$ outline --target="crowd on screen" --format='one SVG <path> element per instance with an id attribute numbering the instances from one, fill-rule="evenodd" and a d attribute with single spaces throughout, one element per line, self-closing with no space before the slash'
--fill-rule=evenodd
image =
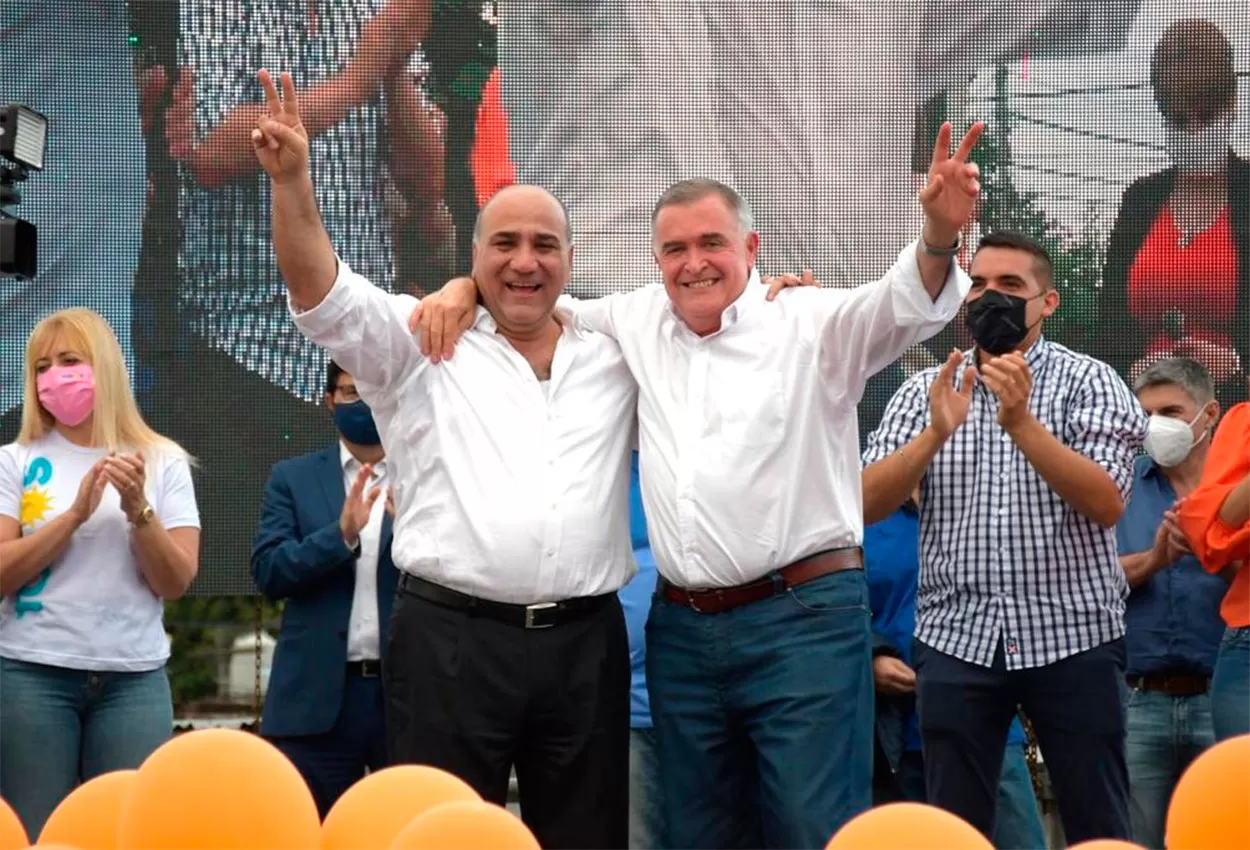
<path id="1" fill-rule="evenodd" d="M 588 301 L 567 297 L 577 235 L 564 204 L 542 187 L 520 184 L 483 194 L 470 270 L 423 300 L 374 283 L 376 222 L 339 192 L 320 149 L 352 140 L 320 132 L 331 98 L 285 74 L 221 72 L 260 94 L 246 107 L 194 98 L 195 116 L 244 128 L 202 170 L 232 166 L 263 179 L 264 196 L 230 197 L 273 224 L 260 247 L 237 244 L 285 294 L 284 342 L 248 331 L 249 310 L 204 309 L 202 334 L 251 351 L 271 381 L 324 407 L 338 439 L 272 467 L 253 541 L 251 569 L 259 592 L 286 603 L 260 731 L 300 769 L 323 816 L 361 775 L 393 763 L 429 763 L 459 775 L 487 800 L 504 803 L 515 775 L 522 817 L 544 847 L 817 847 L 867 807 L 900 799 L 926 801 L 960 815 L 1001 848 L 1046 846 L 1025 748 L 1027 719 L 1052 782 L 1066 840 L 1118 838 L 1162 848 L 1168 799 L 1185 766 L 1216 741 L 1250 732 L 1250 409 L 1244 344 L 1249 234 L 1246 164 L 1227 149 L 1237 85 L 1227 40 L 1210 23 L 1183 20 L 1155 48 L 1151 84 L 1170 129 L 1173 168 L 1133 185 L 1112 239 L 1105 306 L 1156 328 L 1141 351 L 1113 345 L 1082 353 L 1046 338 L 1045 323 L 1064 308 L 1050 255 L 1028 236 L 998 231 L 964 246 L 980 193 L 976 125 L 960 140 L 941 129 L 918 205 L 924 224 L 878 279 L 853 288 L 814 287 L 809 277 L 765 277 L 749 199 L 717 179 L 678 180 L 653 199 L 648 232 L 662 282 Z M 32 324 L 23 356 L 20 434 L 0 456 L 0 792 L 32 835 L 80 781 L 138 764 L 172 733 L 162 602 L 184 594 L 199 570 L 200 520 L 188 452 L 144 422 L 131 389 L 124 333 L 87 306 L 61 309 Z M 855 411 L 868 379 L 958 319 L 973 345 L 904 380 L 863 447 Z M 404 45 L 361 72 L 402 101 Z M 405 31 L 399 18 L 363 31 L 362 39 Z M 1184 61 L 1203 54 L 1200 85 Z"/>

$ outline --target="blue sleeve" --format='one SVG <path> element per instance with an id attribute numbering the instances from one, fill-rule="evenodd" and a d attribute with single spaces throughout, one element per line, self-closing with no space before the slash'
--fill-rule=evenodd
<path id="1" fill-rule="evenodd" d="M 632 546 L 635 550 L 649 548 L 649 540 L 646 520 L 640 490 L 639 461 L 638 452 L 634 451 L 631 456 L 630 511 L 630 526 Z"/>
<path id="2" fill-rule="evenodd" d="M 251 562 L 252 573 L 257 586 L 263 595 L 274 600 L 298 595 L 316 587 L 340 570 L 351 570 L 354 564 L 354 555 L 344 542 L 337 518 L 306 535 L 302 534 L 297 511 L 296 496 L 283 467 L 280 463 L 272 472 L 265 490 L 259 527 L 253 543 Z"/>

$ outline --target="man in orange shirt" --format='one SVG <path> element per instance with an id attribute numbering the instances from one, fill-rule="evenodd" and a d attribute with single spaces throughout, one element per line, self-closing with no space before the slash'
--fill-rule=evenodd
<path id="1" fill-rule="evenodd" d="M 1250 561 L 1250 403 L 1241 403 L 1230 410 L 1216 432 L 1200 485 L 1182 504 L 1179 510 L 1180 525 L 1197 557 L 1208 571 L 1219 572 L 1228 569 L 1233 572 L 1232 583 L 1221 605 L 1221 614 L 1228 628 L 1223 639 L 1213 673 L 1211 693 L 1212 718 L 1217 741 L 1250 732 L 1250 572 L 1245 567 Z"/>

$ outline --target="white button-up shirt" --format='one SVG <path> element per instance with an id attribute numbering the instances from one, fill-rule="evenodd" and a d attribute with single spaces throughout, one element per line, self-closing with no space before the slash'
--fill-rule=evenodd
<path id="1" fill-rule="evenodd" d="M 652 548 L 662 576 L 685 588 L 727 587 L 757 580 L 771 571 L 821 551 L 862 544 L 862 494 L 856 407 L 868 377 L 888 365 L 912 345 L 934 335 L 955 316 L 972 282 L 955 264 L 936 302 L 923 287 L 913 244 L 908 246 L 882 280 L 852 289 L 794 288 L 769 303 L 755 273 L 741 296 L 723 313 L 721 331 L 700 339 L 674 313 L 664 287 L 656 285 L 590 302 L 572 302 L 581 323 L 616 338 L 639 385 L 639 436 L 641 488 Z"/>
<path id="2" fill-rule="evenodd" d="M 366 494 L 375 487 L 382 488 L 382 493 L 374 503 L 367 522 L 359 533 L 360 553 L 355 565 L 355 581 L 347 637 L 347 661 L 376 660 L 380 658 L 379 622 L 377 588 L 377 575 L 383 519 L 385 509 L 386 463 L 384 459 L 373 466 L 373 476 L 366 486 Z M 344 444 L 340 443 L 340 455 L 344 476 L 345 494 L 349 494 L 362 465 L 350 452 Z"/>
<path id="3" fill-rule="evenodd" d="M 480 308 L 474 326 L 460 339 L 454 358 L 434 366 L 422 356 L 406 321 L 417 301 L 412 296 L 387 294 L 341 263 L 332 292 L 315 308 L 294 314 L 297 327 L 354 377 L 359 394 L 370 405 L 386 451 L 396 508 L 392 556 L 398 569 L 461 592 L 494 601 L 528 604 L 616 592 L 635 572 L 628 525 L 629 454 L 633 443 L 637 387 L 614 340 L 579 327 L 566 316 L 546 393 L 526 360 L 496 330 L 495 322 Z"/>

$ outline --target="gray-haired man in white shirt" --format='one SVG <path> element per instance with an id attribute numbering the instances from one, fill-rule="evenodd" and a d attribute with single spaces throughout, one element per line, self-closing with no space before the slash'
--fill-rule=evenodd
<path id="1" fill-rule="evenodd" d="M 862 510 L 856 407 L 867 379 L 914 344 L 938 332 L 957 312 L 971 282 L 951 261 L 979 191 L 977 168 L 966 161 L 982 127 L 973 127 L 952 157 L 950 125 L 940 131 L 921 202 L 926 220 L 923 238 L 905 249 L 881 281 L 851 290 L 802 288 L 769 303 L 761 286 L 751 286 L 759 243 L 748 205 L 729 187 L 711 180 L 682 181 L 663 193 L 652 214 L 654 253 L 665 282 L 587 303 L 570 302 L 581 324 L 617 339 L 640 388 L 638 409 L 641 487 L 653 550 L 662 579 L 647 629 L 647 681 L 659 743 L 661 786 L 674 848 L 822 847 L 841 825 L 870 805 L 873 706 L 867 590 L 862 571 Z M 423 302 L 421 346 L 443 358 L 449 355 L 443 329 L 462 324 L 475 297 L 472 280 L 461 280 Z"/>
<path id="2" fill-rule="evenodd" d="M 257 156 L 272 179 L 274 243 L 297 327 L 353 375 L 359 393 L 373 411 L 391 469 L 396 514 L 393 559 L 401 573 L 385 662 L 389 758 L 438 766 L 464 778 L 487 800 L 504 804 L 513 765 L 518 776 L 523 817 L 544 847 L 623 848 L 627 839 L 630 664 L 625 623 L 616 593 L 634 573 L 628 525 L 629 453 L 633 442 L 637 389 L 616 342 L 554 314 L 555 303 L 569 278 L 572 254 L 566 215 L 557 200 L 537 187 L 515 187 L 498 194 L 481 211 L 472 255 L 485 306 L 476 310 L 455 362 L 434 369 L 405 325 L 415 299 L 383 292 L 338 260 L 318 213 L 294 84 L 284 73 L 281 99 L 266 71 L 260 73 L 269 108 L 252 133 Z"/>

